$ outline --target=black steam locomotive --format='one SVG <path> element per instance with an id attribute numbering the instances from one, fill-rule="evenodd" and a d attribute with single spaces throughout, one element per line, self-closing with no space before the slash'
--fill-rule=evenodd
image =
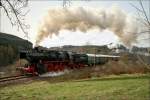
<path id="1" fill-rule="evenodd" d="M 38 47 L 35 48 L 29 51 L 21 51 L 20 54 L 20 59 L 24 59 L 28 60 L 29 64 L 24 66 L 22 69 L 23 72 L 25 73 L 29 73 L 34 75 L 39 74 L 45 73 L 48 72 L 52 72 L 63 71 L 65 69 L 70 69 L 81 68 L 83 67 L 92 65 L 97 64 L 101 64 L 106 63 L 110 58 L 116 59 L 114 60 L 118 59 L 118 56 L 112 56 L 102 55 L 86 54 L 82 54 L 70 52 L 65 51 L 47 50 L 39 50 Z"/>

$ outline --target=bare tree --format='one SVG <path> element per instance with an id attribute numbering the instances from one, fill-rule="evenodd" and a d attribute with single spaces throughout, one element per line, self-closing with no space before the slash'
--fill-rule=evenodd
<path id="1" fill-rule="evenodd" d="M 143 1 L 141 0 L 139 0 L 139 4 L 140 6 L 139 7 L 134 5 L 135 4 L 131 4 L 131 6 L 135 8 L 137 10 L 138 18 L 137 18 L 140 22 L 142 24 L 148 29 L 143 31 L 140 33 L 150 32 L 150 14 L 149 16 L 147 11 L 146 13 L 146 8 L 147 7 L 143 6 Z M 150 5 L 149 6 L 149 9 L 148 9 L 150 13 Z M 150 4 L 150 1 L 148 1 L 149 3 Z"/>
<path id="2" fill-rule="evenodd" d="M 134 5 L 135 4 L 131 4 L 131 6 L 135 8 L 137 10 L 138 18 L 136 18 L 140 21 L 140 25 L 141 23 L 145 28 L 142 32 L 138 33 L 140 35 L 146 33 L 148 33 L 150 37 L 150 35 L 150 15 L 147 15 L 150 14 L 150 5 L 150 1 L 148 1 L 149 5 L 148 3 L 148 8 L 146 13 L 146 8 L 147 7 L 143 6 L 143 1 L 141 0 L 139 0 L 139 7 Z M 140 62 L 142 62 L 149 70 L 150 68 L 150 66 L 145 63 L 138 54 L 137 56 L 138 58 Z M 148 49 L 147 47 L 147 51 L 150 53 L 149 47 Z M 150 38 L 149 36 L 148 38 L 145 39 L 149 39 L 150 41 Z M 149 13 L 148 12 L 149 10 Z"/>
<path id="3" fill-rule="evenodd" d="M 63 0 L 63 6 L 65 8 L 71 6 L 71 1 L 73 1 L 73 0 Z M 91 0 L 81 0 L 81 1 L 91 1 Z M 74 0 L 74 1 L 76 1 Z"/>
<path id="4" fill-rule="evenodd" d="M 71 5 L 71 0 L 63 0 L 63 7 L 65 8 Z"/>
<path id="5" fill-rule="evenodd" d="M 6 14 L 6 15 L 10 21 L 11 25 L 13 26 L 17 26 L 18 31 L 20 29 L 21 29 L 23 33 L 24 33 L 27 38 L 28 36 L 27 28 L 28 30 L 29 28 L 29 24 L 28 26 L 25 22 L 25 18 L 26 14 L 30 11 L 29 10 L 25 11 L 26 6 L 27 8 L 28 0 L 0 0 L 0 8 L 2 8 Z"/>

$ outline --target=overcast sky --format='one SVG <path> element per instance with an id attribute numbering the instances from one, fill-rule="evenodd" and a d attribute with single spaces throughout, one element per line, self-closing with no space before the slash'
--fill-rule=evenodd
<path id="1" fill-rule="evenodd" d="M 66 45 L 82 45 L 89 44 L 98 45 L 102 45 L 112 43 L 117 43 L 119 42 L 118 37 L 113 34 L 113 32 L 106 30 L 101 32 L 92 30 L 86 33 L 83 33 L 79 31 L 75 32 L 65 31 L 61 31 L 59 35 L 58 36 L 54 36 L 51 38 L 47 38 L 42 41 L 40 45 L 47 47 L 59 46 Z M 62 1 L 58 0 L 43 0 L 45 1 L 39 0 L 29 0 L 28 7 L 29 10 L 30 8 L 30 12 L 27 14 L 26 19 L 27 23 L 30 25 L 29 36 L 29 41 L 31 41 L 34 45 L 36 34 L 37 34 L 38 26 L 43 17 L 47 11 L 48 9 L 56 7 L 62 7 L 63 10 L 62 3 Z M 129 1 L 125 0 L 123 1 L 124 0 L 117 1 L 119 0 L 90 0 L 87 2 L 88 1 L 78 0 L 72 0 L 71 3 L 71 7 L 85 7 L 98 8 L 96 9 L 103 8 L 107 8 L 112 6 L 113 5 L 117 5 L 127 13 L 136 15 L 137 13 L 136 9 L 131 6 L 130 3 L 139 6 L 139 2 L 136 0 Z M 11 26 L 11 25 L 3 10 L 1 10 L 1 26 L 0 31 L 10 34 L 18 36 L 25 39 L 24 35 L 21 31 L 17 31 L 17 28 Z M 148 42 L 143 40 L 143 41 L 138 43 L 138 45 L 143 46 L 143 45 L 147 46 L 150 45 Z M 143 3 L 147 11 L 148 11 L 148 0 L 147 0 L 143 2 Z"/>

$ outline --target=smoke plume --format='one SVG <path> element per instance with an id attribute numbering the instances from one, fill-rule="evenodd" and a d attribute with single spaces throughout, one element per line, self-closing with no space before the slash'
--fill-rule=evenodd
<path id="1" fill-rule="evenodd" d="M 78 30 L 85 33 L 89 30 L 91 30 L 97 28 L 100 32 L 106 29 L 110 30 L 111 31 L 116 35 L 117 35 L 120 40 L 124 45 L 129 46 L 136 41 L 136 36 L 137 38 L 136 32 L 137 34 L 139 30 L 138 25 L 136 22 L 135 18 L 130 15 L 126 13 L 118 7 L 116 6 L 112 6 L 112 7 L 105 9 L 95 9 L 78 7 L 74 8 L 66 8 L 64 9 L 60 8 L 50 9 L 48 12 L 47 16 L 45 16 L 39 28 L 38 33 L 36 40 L 36 44 L 39 44 L 44 38 L 53 36 L 53 34 L 58 35 L 61 30 L 77 31 Z"/>

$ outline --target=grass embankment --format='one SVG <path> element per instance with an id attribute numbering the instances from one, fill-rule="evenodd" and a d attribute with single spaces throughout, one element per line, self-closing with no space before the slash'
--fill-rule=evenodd
<path id="1" fill-rule="evenodd" d="M 137 75 L 128 75 L 112 76 L 101 78 L 91 78 L 87 80 L 80 80 L 70 81 L 64 82 L 52 83 L 48 80 L 46 80 L 36 81 L 30 84 L 11 85 L 7 87 L 2 87 L 0 90 L 0 100 L 149 100 L 150 90 L 149 84 L 149 80 L 150 76 L 146 74 L 142 75 L 144 74 L 139 75 L 135 74 Z"/>

